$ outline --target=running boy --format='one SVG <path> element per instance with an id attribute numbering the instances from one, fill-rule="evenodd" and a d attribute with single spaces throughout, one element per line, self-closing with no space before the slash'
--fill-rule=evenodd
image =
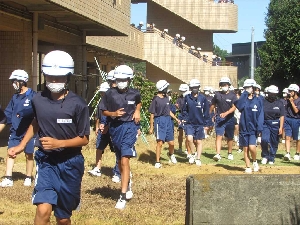
<path id="1" fill-rule="evenodd" d="M 102 110 L 103 115 L 109 117 L 110 127 L 110 133 L 118 161 L 121 174 L 121 192 L 120 197 L 117 202 L 115 208 L 120 209 L 124 209 L 126 205 L 126 200 L 132 198 L 133 194 L 131 189 L 130 174 L 130 166 L 129 162 L 131 157 L 136 157 L 136 152 L 134 147 L 137 137 L 137 133 L 139 128 L 138 125 L 140 121 L 141 98 L 139 90 L 129 88 L 130 81 L 133 77 L 133 70 L 129 67 L 125 65 L 121 65 L 115 69 L 114 76 L 116 80 L 117 87 L 108 90 L 100 102 L 100 110 Z"/>
<path id="2" fill-rule="evenodd" d="M 81 153 L 82 146 L 88 144 L 90 131 L 88 107 L 84 100 L 79 97 L 74 93 L 68 90 L 67 86 L 71 75 L 74 71 L 74 62 L 71 56 L 67 52 L 55 50 L 45 55 L 42 66 L 47 88 L 42 92 L 36 94 L 32 101 L 35 117 L 28 129 L 24 138 L 18 146 L 9 149 L 9 155 L 13 158 L 23 150 L 35 133 L 38 134 L 35 144 L 39 149 L 35 152 L 36 168 L 37 166 L 36 184 L 33 193 L 32 202 L 37 206 L 34 224 L 39 225 L 46 224 L 50 224 L 50 217 L 53 209 L 57 224 L 72 224 L 70 219 L 73 210 L 77 208 L 80 202 L 81 183 L 84 170 L 84 159 Z"/>
<path id="3" fill-rule="evenodd" d="M 8 142 L 8 148 L 10 148 L 19 145 L 25 134 L 34 117 L 32 106 L 32 100 L 35 94 L 33 90 L 27 87 L 28 75 L 24 70 L 14 70 L 9 78 L 12 83 L 12 85 L 16 91 L 9 103 L 4 112 L 6 118 L 5 122 L 0 125 L 0 133 L 4 128 L 6 123 L 7 124 L 11 125 L 10 130 L 10 136 Z M 34 147 L 34 137 L 29 142 L 25 148 L 26 166 L 26 178 L 24 181 L 24 186 L 31 186 L 31 179 L 34 163 L 33 159 Z M 14 164 L 14 159 L 8 156 L 6 163 L 6 173 L 4 178 L 0 184 L 1 187 L 8 187 L 13 186 L 12 172 Z"/>

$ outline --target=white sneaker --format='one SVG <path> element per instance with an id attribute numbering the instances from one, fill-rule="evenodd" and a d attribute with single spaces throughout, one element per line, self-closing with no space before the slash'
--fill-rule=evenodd
<path id="1" fill-rule="evenodd" d="M 294 157 L 294 161 L 295 160 L 299 161 L 300 159 L 300 155 L 296 155 L 298 154 L 294 155 L 293 159 Z"/>
<path id="2" fill-rule="evenodd" d="M 126 193 L 126 199 L 132 199 L 133 195 L 132 189 L 130 188 L 132 188 L 132 184 L 131 179 L 128 185 L 128 187 Z"/>
<path id="3" fill-rule="evenodd" d="M 156 164 L 155 162 L 155 168 L 161 168 L 162 167 L 161 163 L 157 162 Z"/>
<path id="4" fill-rule="evenodd" d="M 99 168 L 97 167 L 96 167 L 93 169 L 88 171 L 89 175 L 96 176 L 100 177 L 101 176 L 101 172 Z"/>
<path id="5" fill-rule="evenodd" d="M 263 165 L 267 164 L 267 160 L 268 162 L 267 158 L 262 158 L 261 163 L 261 164 L 265 164 Z"/>
<path id="6" fill-rule="evenodd" d="M 213 158 L 213 160 L 215 160 L 217 162 L 221 160 L 221 158 L 220 154 L 216 154 Z"/>
<path id="7" fill-rule="evenodd" d="M 261 137 L 257 137 L 257 142 L 258 144 L 261 143 Z"/>
<path id="8" fill-rule="evenodd" d="M 195 159 L 193 155 L 191 155 L 191 157 L 189 159 L 189 163 L 192 164 L 195 162 Z"/>
<path id="9" fill-rule="evenodd" d="M 242 153 L 243 151 L 243 149 L 239 148 L 237 151 L 237 153 Z"/>
<path id="10" fill-rule="evenodd" d="M 31 186 L 32 183 L 31 178 L 26 178 L 24 181 L 24 186 Z"/>
<path id="11" fill-rule="evenodd" d="M 273 165 L 275 163 L 273 161 L 269 161 L 269 165 Z"/>
<path id="12" fill-rule="evenodd" d="M 252 173 L 252 169 L 250 167 L 245 169 L 245 173 Z"/>
<path id="13" fill-rule="evenodd" d="M 209 135 L 205 135 L 205 139 L 206 139 L 210 137 Z"/>
<path id="14" fill-rule="evenodd" d="M 187 159 L 189 159 L 193 156 L 191 154 L 187 154 Z"/>
<path id="15" fill-rule="evenodd" d="M 116 210 L 117 209 L 123 210 L 125 208 L 126 204 L 126 200 L 122 200 L 121 195 L 117 202 L 115 206 Z"/>
<path id="16" fill-rule="evenodd" d="M 116 183 L 120 183 L 121 181 L 120 177 L 116 175 L 113 175 L 112 180 L 112 181 Z"/>
<path id="17" fill-rule="evenodd" d="M 235 157 L 231 154 L 228 154 L 228 160 L 233 160 L 234 158 Z"/>
<path id="18" fill-rule="evenodd" d="M 197 159 L 195 160 L 196 166 L 201 166 L 201 162 L 200 159 Z"/>
<path id="19" fill-rule="evenodd" d="M 177 162 L 176 158 L 174 154 L 170 155 L 169 153 L 167 154 L 169 158 L 169 163 L 171 163 L 176 164 Z"/>
<path id="20" fill-rule="evenodd" d="M 259 166 L 256 160 L 254 163 L 253 161 L 253 170 L 254 172 L 258 172 L 259 170 Z"/>
<path id="21" fill-rule="evenodd" d="M 0 184 L 1 187 L 12 187 L 13 185 L 13 180 L 11 180 L 5 177 Z"/>
<path id="22" fill-rule="evenodd" d="M 186 150 L 183 152 L 187 155 L 188 155 L 188 151 Z"/>
<path id="23" fill-rule="evenodd" d="M 290 154 L 288 152 L 284 157 L 285 162 L 286 161 L 290 161 L 291 159 Z"/>

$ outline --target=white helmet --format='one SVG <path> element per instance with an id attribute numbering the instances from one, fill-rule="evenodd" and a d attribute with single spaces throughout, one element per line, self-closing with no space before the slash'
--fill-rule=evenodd
<path id="1" fill-rule="evenodd" d="M 199 47 L 197 47 L 197 51 L 201 51 L 202 49 Z"/>
<path id="2" fill-rule="evenodd" d="M 184 92 L 189 90 L 189 86 L 186 84 L 180 84 L 179 88 L 179 92 L 180 91 Z"/>
<path id="3" fill-rule="evenodd" d="M 204 91 L 210 91 L 211 88 L 207 86 L 205 86 L 203 90 Z"/>
<path id="4" fill-rule="evenodd" d="M 168 33 L 168 29 L 164 29 L 164 32 L 167 33 Z"/>
<path id="5" fill-rule="evenodd" d="M 288 90 L 295 91 L 295 92 L 299 92 L 299 86 L 296 84 L 290 84 L 288 88 Z"/>
<path id="6" fill-rule="evenodd" d="M 197 79 L 192 79 L 189 84 L 189 87 L 197 87 L 201 86 L 200 83 L 201 82 Z"/>
<path id="7" fill-rule="evenodd" d="M 181 38 L 182 41 L 185 41 L 186 38 L 183 36 Z"/>
<path id="8" fill-rule="evenodd" d="M 227 77 L 221 77 L 220 81 L 218 82 L 221 83 L 227 83 L 231 84 L 231 82 L 229 78 Z"/>
<path id="9" fill-rule="evenodd" d="M 244 86 L 244 88 L 247 87 L 251 87 L 251 86 L 255 87 L 256 85 L 256 81 L 253 79 L 246 79 L 244 82 L 243 88 Z"/>
<path id="10" fill-rule="evenodd" d="M 45 55 L 44 60 L 43 58 L 42 70 L 44 74 L 52 76 L 62 76 L 72 74 L 74 73 L 74 62 L 71 56 L 67 53 L 63 51 L 55 50 L 56 51 L 52 51 Z"/>
<path id="11" fill-rule="evenodd" d="M 288 88 L 284 88 L 282 92 L 284 93 L 288 93 Z"/>
<path id="12" fill-rule="evenodd" d="M 279 91 L 278 87 L 274 85 L 270 85 L 268 88 L 268 93 L 272 93 L 276 94 L 280 92 Z"/>
<path id="13" fill-rule="evenodd" d="M 114 70 L 111 70 L 107 75 L 107 80 L 109 80 L 114 81 L 115 79 L 114 74 Z"/>
<path id="14" fill-rule="evenodd" d="M 179 38 L 180 38 L 180 34 L 176 34 L 176 37 Z"/>
<path id="15" fill-rule="evenodd" d="M 106 92 L 110 87 L 108 83 L 109 82 L 103 82 L 100 86 L 99 91 L 102 92 Z"/>
<path id="16" fill-rule="evenodd" d="M 189 47 L 193 50 L 196 48 L 193 46 Z"/>
<path id="17" fill-rule="evenodd" d="M 264 91 L 266 93 L 268 93 L 268 88 L 270 87 L 266 87 Z"/>
<path id="18" fill-rule="evenodd" d="M 118 78 L 121 79 L 125 79 L 127 78 L 132 79 L 133 77 L 133 71 L 129 66 L 125 65 L 121 65 L 117 67 L 114 71 L 114 76 L 117 80 Z"/>
<path id="19" fill-rule="evenodd" d="M 167 88 L 168 88 L 169 84 L 166 80 L 160 80 L 156 83 L 156 87 L 158 91 L 162 91 Z"/>
<path id="20" fill-rule="evenodd" d="M 9 80 L 17 80 L 26 82 L 28 81 L 28 77 L 29 77 L 26 71 L 18 69 L 16 70 L 14 70 L 11 75 L 10 74 Z"/>
<path id="21" fill-rule="evenodd" d="M 255 86 L 255 87 L 259 89 L 260 91 L 261 89 L 261 84 L 260 86 L 257 82 Z"/>

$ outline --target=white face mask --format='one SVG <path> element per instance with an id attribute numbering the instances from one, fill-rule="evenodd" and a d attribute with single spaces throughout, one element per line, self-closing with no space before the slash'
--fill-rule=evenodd
<path id="1" fill-rule="evenodd" d="M 119 82 L 117 81 L 116 83 L 118 88 L 122 90 L 123 89 L 127 88 L 128 84 L 128 82 L 127 81 L 123 82 Z"/>
<path id="2" fill-rule="evenodd" d="M 227 92 L 229 89 L 229 87 L 227 86 L 223 86 L 225 87 L 221 87 L 221 89 L 223 92 Z"/>
<path id="3" fill-rule="evenodd" d="M 210 92 L 209 91 L 205 91 L 204 93 L 205 95 L 209 95 Z"/>
<path id="4" fill-rule="evenodd" d="M 287 95 L 286 93 L 283 93 L 283 96 L 284 98 L 288 96 Z"/>
<path id="5" fill-rule="evenodd" d="M 15 83 L 12 84 L 14 89 L 17 91 L 19 90 L 19 86 Z"/>
<path id="6" fill-rule="evenodd" d="M 253 92 L 253 88 L 251 87 L 249 87 L 245 89 L 249 94 L 252 94 Z"/>
<path id="7" fill-rule="evenodd" d="M 50 92 L 55 93 L 60 93 L 61 91 L 65 89 L 65 83 L 54 83 L 46 82 L 46 86 L 49 90 Z"/>

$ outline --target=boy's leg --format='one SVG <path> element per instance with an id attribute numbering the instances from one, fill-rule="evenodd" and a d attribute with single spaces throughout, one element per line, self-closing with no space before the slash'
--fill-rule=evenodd
<path id="1" fill-rule="evenodd" d="M 10 176 L 12 176 L 12 172 L 14 164 L 14 159 L 9 157 L 10 156 L 7 156 L 6 169 L 5 177 L 6 176 L 12 177 Z"/>
<path id="2" fill-rule="evenodd" d="M 244 154 L 244 158 L 246 166 L 248 169 L 250 166 L 250 156 L 249 151 L 250 151 L 248 147 L 243 147 Z"/>
<path id="3" fill-rule="evenodd" d="M 174 141 L 170 141 L 168 142 L 169 148 L 169 153 L 170 155 L 174 154 Z"/>
<path id="4" fill-rule="evenodd" d="M 34 220 L 34 224 L 37 225 L 50 225 L 50 218 L 52 210 L 52 205 L 48 203 L 42 203 L 37 205 L 36 212 Z"/>
<path id="5" fill-rule="evenodd" d="M 178 139 L 179 149 L 183 150 L 182 149 L 183 137 L 183 129 L 179 128 L 178 131 Z"/>
<path id="6" fill-rule="evenodd" d="M 130 158 L 127 156 L 123 156 L 119 162 L 119 166 L 121 174 L 121 192 L 122 194 L 126 194 L 126 190 L 127 191 L 130 178 L 130 163 L 129 165 Z"/>
<path id="7" fill-rule="evenodd" d="M 190 135 L 185 136 L 187 137 L 188 144 L 190 152 L 192 153 L 194 151 L 192 151 L 194 143 L 193 142 L 193 137 L 194 136 Z"/>
<path id="8" fill-rule="evenodd" d="M 219 154 L 220 154 L 221 151 L 222 139 L 223 136 L 219 135 L 216 135 L 216 153 Z"/>
<path id="9" fill-rule="evenodd" d="M 71 225 L 71 219 L 69 218 L 64 219 L 56 218 L 57 225 Z"/>
<path id="10" fill-rule="evenodd" d="M 202 140 L 196 140 L 197 155 L 197 159 L 199 159 L 199 161 L 202 153 Z"/>
<path id="11" fill-rule="evenodd" d="M 96 152 L 96 166 L 100 171 L 101 167 L 102 159 L 102 155 L 104 150 L 97 149 Z"/>
<path id="12" fill-rule="evenodd" d="M 32 176 L 33 167 L 34 167 L 33 153 L 25 153 L 26 161 L 26 176 L 31 178 Z"/>
<path id="13" fill-rule="evenodd" d="M 163 141 L 161 140 L 157 140 L 156 151 L 156 162 L 160 162 L 161 149 L 163 144 Z M 173 147 L 173 152 L 174 150 L 174 145 Z"/>

